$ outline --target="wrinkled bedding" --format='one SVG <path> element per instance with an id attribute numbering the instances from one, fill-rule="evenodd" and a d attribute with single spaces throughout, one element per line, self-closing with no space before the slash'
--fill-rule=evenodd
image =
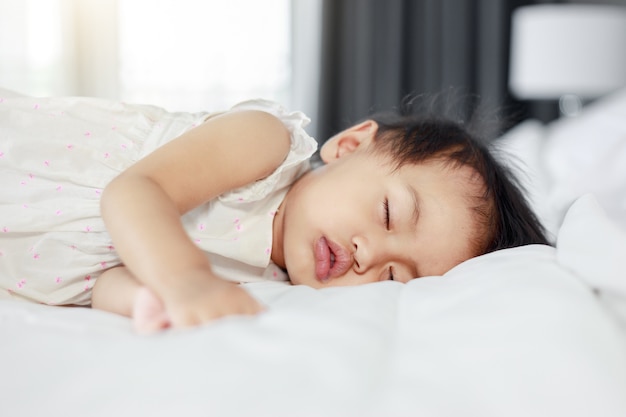
<path id="1" fill-rule="evenodd" d="M 266 312 L 255 318 L 232 317 L 190 330 L 173 330 L 150 336 L 135 335 L 127 318 L 85 308 L 54 307 L 1 300 L 0 306 L 0 416 L 62 415 L 67 416 L 362 416 L 626 416 L 626 230 L 624 226 L 626 160 L 582 163 L 576 157 L 588 157 L 595 149 L 618 158 L 626 147 L 626 93 L 590 107 L 590 118 L 560 121 L 558 126 L 523 125 L 501 138 L 502 150 L 514 153 L 522 163 L 526 184 L 533 194 L 533 202 L 554 236 L 556 248 L 536 245 L 500 251 L 469 260 L 440 277 L 425 277 L 407 284 L 384 282 L 349 288 L 314 289 L 274 282 L 246 284 L 245 288 L 269 307 Z M 580 123 L 568 132 L 595 132 L 591 140 L 574 139 L 558 128 L 568 123 Z M 606 114 L 619 115 L 621 123 L 606 124 Z M 582 183 L 585 168 L 597 176 Z M 571 146 L 584 146 L 588 151 L 574 152 Z M 586 121 L 602 128 L 581 128 Z"/>

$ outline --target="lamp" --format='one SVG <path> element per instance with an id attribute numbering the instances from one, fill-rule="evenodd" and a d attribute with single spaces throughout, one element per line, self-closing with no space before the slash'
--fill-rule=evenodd
<path id="1" fill-rule="evenodd" d="M 512 17 L 511 48 L 509 88 L 516 97 L 522 99 L 559 99 L 561 114 L 572 115 L 580 111 L 583 101 L 599 97 L 626 85 L 626 7 L 602 5 L 562 4 L 545 4 L 521 7 L 515 10 Z"/>

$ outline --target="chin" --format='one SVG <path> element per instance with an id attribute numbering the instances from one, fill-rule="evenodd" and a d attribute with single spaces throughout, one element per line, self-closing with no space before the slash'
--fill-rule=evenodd
<path id="1" fill-rule="evenodd" d="M 321 284 L 315 279 L 306 275 L 307 274 L 302 274 L 297 272 L 292 274 L 288 268 L 288 273 L 290 281 L 291 281 L 292 285 L 304 285 L 315 288 L 320 288 Z"/>
<path id="2" fill-rule="evenodd" d="M 308 284 L 306 279 L 302 279 L 303 277 L 299 274 L 292 274 L 288 272 L 289 278 L 292 284 L 295 285 L 306 285 L 311 286 Z"/>

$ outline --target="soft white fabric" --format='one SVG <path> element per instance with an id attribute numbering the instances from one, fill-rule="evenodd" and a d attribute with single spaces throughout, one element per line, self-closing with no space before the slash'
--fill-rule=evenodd
<path id="1" fill-rule="evenodd" d="M 557 243 L 558 251 L 558 259 L 561 264 L 573 270 L 592 288 L 596 291 L 603 301 L 619 315 L 626 331 L 626 233 L 607 217 L 604 211 L 593 196 L 589 194 L 582 197 L 574 203 L 567 213 L 560 231 Z"/>
<path id="2" fill-rule="evenodd" d="M 121 263 L 101 218 L 99 202 L 102 189 L 116 176 L 134 162 L 212 116 L 208 113 L 173 113 L 154 106 L 126 104 L 91 98 L 33 98 L 0 91 L 0 241 L 0 298 L 15 297 L 50 304 L 89 304 L 91 288 L 102 271 Z M 286 275 L 270 261 L 273 218 L 289 186 L 310 167 L 308 161 L 318 144 L 303 130 L 310 120 L 300 112 L 289 112 L 277 104 L 263 100 L 252 100 L 233 106 L 232 111 L 253 109 L 268 112 L 281 120 L 290 132 L 291 148 L 283 163 L 268 177 L 230 193 L 199 207 L 183 216 L 183 223 L 190 237 L 211 258 L 215 271 L 228 280 L 245 282 L 268 279 L 287 280 Z"/>
<path id="3" fill-rule="evenodd" d="M 540 156 L 546 149 L 544 126 L 532 123 L 516 128 L 517 140 L 502 142 L 518 144 L 515 154 L 533 168 L 529 179 L 536 207 L 545 207 L 542 219 L 551 219 L 557 247 L 531 246 L 504 250 L 467 261 L 440 277 L 426 277 L 406 284 L 385 282 L 349 288 L 314 289 L 275 282 L 249 283 L 243 286 L 269 307 L 266 313 L 254 318 L 233 317 L 187 331 L 170 331 L 146 338 L 133 334 L 129 320 L 101 311 L 0 301 L 0 414 L 10 416 L 174 416 L 327 416 L 331 417 L 478 416 L 585 416 L 622 417 L 626 415 L 626 335 L 624 328 L 624 238 L 613 210 L 599 209 L 607 204 L 619 208 L 621 178 L 604 178 L 618 165 L 596 163 L 596 171 L 579 175 L 597 174 L 601 181 L 567 185 L 557 200 L 547 200 L 548 192 L 568 178 L 556 175 Z M 593 186 L 610 186 L 616 193 L 578 199 L 562 220 L 573 195 Z M 589 153 L 595 150 L 588 140 L 580 139 Z"/>
<path id="4" fill-rule="evenodd" d="M 529 190 L 533 207 L 553 238 L 555 238 L 568 208 L 578 197 L 591 192 L 611 219 L 626 232 L 626 89 L 621 89 L 585 107 L 579 116 L 561 118 L 545 126 L 535 120 L 526 121 L 507 132 L 498 143 L 499 147 L 509 155 L 504 158 L 517 164 L 519 177 Z"/>
<path id="5" fill-rule="evenodd" d="M 592 216 L 602 222 L 584 200 L 567 219 L 571 226 L 559 238 L 559 247 L 529 246 L 501 251 L 469 260 L 441 277 L 427 277 L 405 284 L 385 282 L 349 288 L 314 289 L 273 282 L 245 284 L 245 288 L 269 306 L 267 312 L 256 318 L 232 317 L 188 331 L 170 331 L 146 338 L 132 334 L 129 320 L 100 311 L 43 306 L 11 301 L 0 302 L 0 357 L 4 358 L 0 380 L 2 415 L 125 416 L 135 415 L 166 416 L 328 416 L 332 417 L 417 416 L 586 416 L 621 417 L 626 415 L 626 334 L 613 314 L 597 298 L 587 283 L 608 271 L 596 262 L 607 260 L 592 251 L 579 263 L 571 261 L 581 236 L 571 231 Z M 614 239 L 605 227 L 595 229 L 596 239 Z"/>

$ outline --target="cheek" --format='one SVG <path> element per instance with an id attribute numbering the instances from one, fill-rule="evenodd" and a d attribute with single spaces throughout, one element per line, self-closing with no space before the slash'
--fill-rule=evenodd
<path id="1" fill-rule="evenodd" d="M 285 215 L 285 229 L 283 237 L 283 250 L 286 269 L 293 284 L 299 284 L 306 283 L 307 277 L 307 272 L 313 270 L 312 261 L 312 243 L 310 243 L 309 232 L 306 223 L 301 215 L 303 213 L 298 213 L 294 216 Z"/>

